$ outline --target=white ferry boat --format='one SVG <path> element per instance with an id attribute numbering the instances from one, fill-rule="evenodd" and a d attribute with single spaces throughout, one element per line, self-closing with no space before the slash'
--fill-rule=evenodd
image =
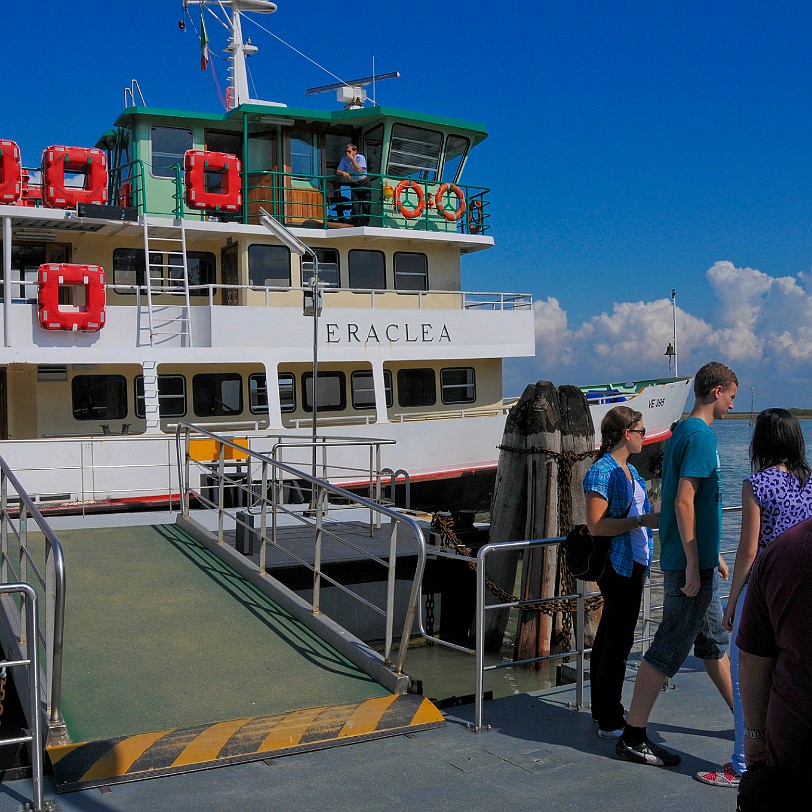
<path id="1" fill-rule="evenodd" d="M 485 495 L 494 475 L 508 403 L 503 398 L 502 360 L 535 354 L 532 300 L 527 293 L 464 292 L 460 262 L 466 255 L 492 247 L 495 221 L 487 188 L 463 181 L 470 152 L 488 135 L 481 124 L 363 104 L 361 86 L 338 88 L 343 107 L 332 112 L 288 106 L 250 98 L 244 59 L 257 48 L 242 39 L 240 15 L 275 11 L 266 0 L 224 0 L 214 5 L 229 9 L 231 74 L 225 113 L 209 115 L 147 106 L 135 81 L 125 93 L 125 108 L 93 146 L 52 145 L 40 155 L 24 154 L 15 142 L 11 115 L 0 133 L 0 222 L 2 226 L 3 344 L 0 350 L 0 452 L 38 501 L 63 506 L 156 503 L 178 493 L 174 426 L 184 419 L 243 438 L 253 450 L 272 452 L 281 442 L 308 458 L 311 439 L 330 446 L 330 472 L 345 485 L 365 483 L 385 469 L 409 474 L 413 504 L 454 508 L 459 493 Z M 643 412 L 652 446 L 667 438 L 686 401 L 689 379 L 662 379 L 588 388 L 596 425 L 605 410 L 623 400 Z M 349 143 L 367 158 L 366 180 L 350 189 L 336 171 Z M 314 314 L 314 276 L 321 291 L 323 310 Z M 209 0 L 188 0 L 187 7 L 206 7 Z"/>

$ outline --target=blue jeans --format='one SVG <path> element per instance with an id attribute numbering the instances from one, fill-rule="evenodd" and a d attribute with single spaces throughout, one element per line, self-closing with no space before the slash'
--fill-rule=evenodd
<path id="1" fill-rule="evenodd" d="M 739 650 L 735 642 L 738 632 L 741 615 L 748 586 L 745 584 L 740 594 L 735 613 L 729 651 L 730 657 L 734 707 L 734 746 L 731 761 L 733 769 L 739 774 L 743 774 L 746 770 L 744 755 L 744 719 L 742 703 L 739 687 Z"/>
<path id="2" fill-rule="evenodd" d="M 705 660 L 716 660 L 724 657 L 728 644 L 728 636 L 722 624 L 722 610 L 718 592 L 719 579 L 718 568 L 700 569 L 700 589 L 696 596 L 688 597 L 680 590 L 685 584 L 685 570 L 664 571 L 664 593 L 662 621 L 644 658 L 652 667 L 672 678 L 683 664 L 693 645 L 695 657 Z"/>

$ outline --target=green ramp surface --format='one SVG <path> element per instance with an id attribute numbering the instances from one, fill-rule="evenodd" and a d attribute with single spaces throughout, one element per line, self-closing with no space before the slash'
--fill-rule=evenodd
<path id="1" fill-rule="evenodd" d="M 354 703 L 389 693 L 178 527 L 162 525 L 62 531 L 59 535 L 66 559 L 67 589 L 62 711 L 73 743 L 205 724 L 221 720 L 273 715 L 315 706 Z"/>

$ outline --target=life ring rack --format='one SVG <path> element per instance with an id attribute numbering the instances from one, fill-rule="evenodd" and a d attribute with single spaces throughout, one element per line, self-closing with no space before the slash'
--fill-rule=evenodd
<path id="1" fill-rule="evenodd" d="M 462 218 L 466 210 L 466 206 L 465 195 L 458 185 L 450 183 L 443 183 L 437 190 L 434 196 L 434 200 L 436 211 L 449 222 L 456 222 Z M 444 196 L 449 192 L 453 193 L 457 199 L 457 208 L 454 210 L 450 210 L 444 206 Z"/>
<path id="2" fill-rule="evenodd" d="M 52 263 L 40 265 L 38 273 L 38 308 L 40 325 L 47 330 L 97 332 L 104 326 L 106 297 L 105 286 L 105 274 L 101 267 L 94 265 L 82 265 L 66 263 Z M 61 309 L 59 303 L 59 286 L 83 286 L 85 290 L 85 305 L 83 309 Z"/>
<path id="3" fill-rule="evenodd" d="M 188 150 L 184 157 L 186 201 L 190 207 L 198 209 L 208 209 L 224 211 L 238 211 L 242 205 L 241 174 L 241 163 L 235 154 L 197 150 Z M 206 188 L 206 173 L 219 173 L 221 191 L 213 191 Z"/>
<path id="4" fill-rule="evenodd" d="M 19 200 L 22 192 L 22 172 L 19 147 L 13 140 L 0 140 L 0 204 L 13 204 Z"/>
<path id="5" fill-rule="evenodd" d="M 59 146 L 51 146 L 44 151 L 42 157 L 42 171 L 43 203 L 47 208 L 74 209 L 79 204 L 92 204 L 105 205 L 108 201 L 108 187 L 107 156 L 101 149 Z M 83 173 L 85 177 L 83 187 L 66 186 L 65 172 Z"/>
<path id="6" fill-rule="evenodd" d="M 423 189 L 416 181 L 409 179 L 404 179 L 398 183 L 394 190 L 392 201 L 393 206 L 397 212 L 407 219 L 416 219 L 425 211 L 425 194 Z M 401 194 L 408 189 L 412 189 L 415 193 L 417 197 L 417 203 L 414 208 L 407 207 L 405 203 L 401 202 Z"/>

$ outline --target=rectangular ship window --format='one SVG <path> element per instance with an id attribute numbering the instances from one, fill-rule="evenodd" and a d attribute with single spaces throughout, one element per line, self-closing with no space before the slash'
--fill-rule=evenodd
<path id="1" fill-rule="evenodd" d="M 158 384 L 159 418 L 172 417 L 183 417 L 186 413 L 186 402 L 185 379 L 183 375 L 158 375 Z M 144 386 L 144 376 L 138 375 L 135 380 L 135 413 L 138 418 L 146 418 Z"/>
<path id="2" fill-rule="evenodd" d="M 76 420 L 113 420 L 122 419 L 127 416 L 127 385 L 125 377 L 120 375 L 76 375 L 71 382 L 73 415 Z"/>
<path id="3" fill-rule="evenodd" d="M 428 264 L 426 255 L 421 253 L 403 252 L 395 252 L 394 257 L 394 277 L 396 290 L 428 291 Z"/>
<path id="4" fill-rule="evenodd" d="M 340 411 L 346 409 L 345 376 L 343 372 L 319 372 L 318 381 L 318 411 Z M 313 373 L 305 373 L 302 378 L 303 400 L 303 407 L 306 412 L 313 412 Z"/>
<path id="5" fill-rule="evenodd" d="M 416 369 L 402 369 L 397 372 L 398 403 L 401 407 L 430 406 L 436 404 L 436 386 L 435 371 L 430 368 L 420 368 Z"/>
<path id="6" fill-rule="evenodd" d="M 473 368 L 447 368 L 440 371 L 441 399 L 444 404 L 467 403 L 474 402 L 476 398 L 475 383 L 475 373 Z"/>
<path id="7" fill-rule="evenodd" d="M 155 177 L 175 178 L 174 165 L 178 164 L 183 167 L 185 152 L 193 148 L 193 134 L 191 130 L 164 126 L 153 126 L 150 130 L 152 163 L 151 174 Z"/>
<path id="8" fill-rule="evenodd" d="M 375 408 L 375 399 L 373 377 L 372 371 L 355 371 L 351 375 L 352 406 L 358 410 Z M 390 408 L 393 404 L 392 379 L 391 371 L 384 370 L 384 381 L 386 404 Z"/>
<path id="9" fill-rule="evenodd" d="M 195 375 L 192 382 L 193 386 L 193 407 L 195 415 L 201 417 L 240 415 L 243 409 L 242 402 L 242 380 L 240 375 L 236 373 L 209 373 Z"/>

